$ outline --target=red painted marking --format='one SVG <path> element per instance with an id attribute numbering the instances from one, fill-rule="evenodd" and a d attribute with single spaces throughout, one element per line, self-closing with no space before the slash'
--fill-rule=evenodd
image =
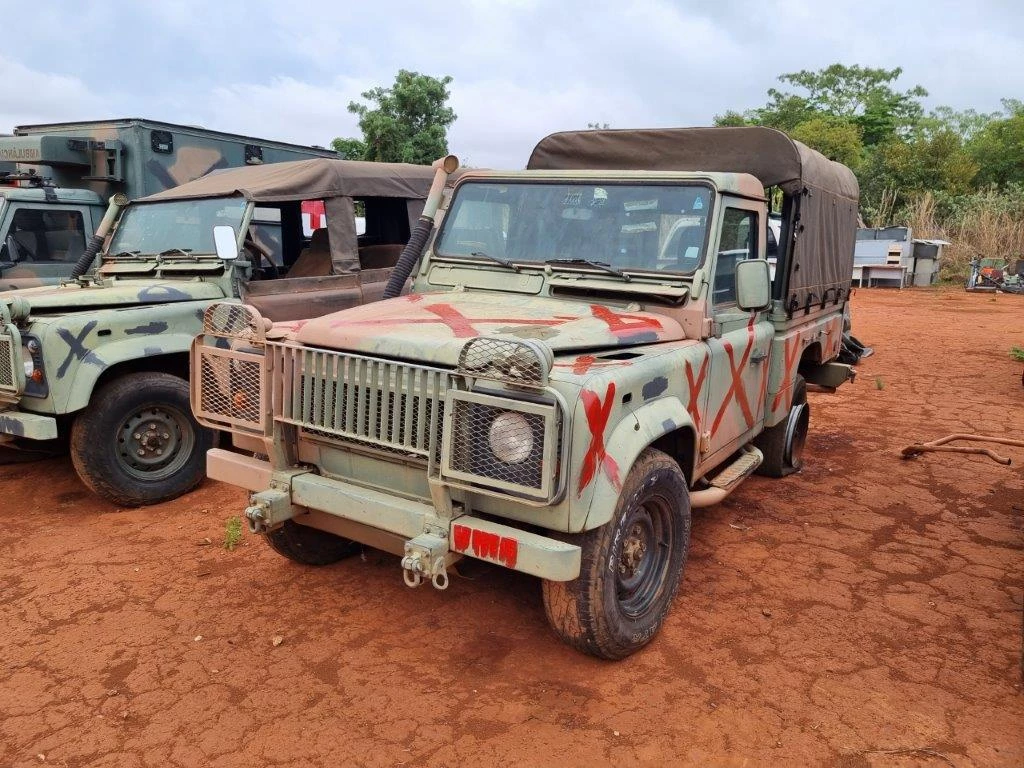
<path id="1" fill-rule="evenodd" d="M 791 381 L 794 366 L 797 360 L 797 356 L 800 350 L 800 336 L 797 334 L 790 339 L 786 341 L 784 353 L 784 372 L 783 385 L 787 382 Z M 783 395 L 787 392 L 792 396 L 792 387 L 782 387 L 776 394 L 772 403 L 772 410 L 775 411 L 780 405 Z"/>
<path id="2" fill-rule="evenodd" d="M 630 314 L 618 314 L 601 305 L 590 305 L 593 316 L 607 324 L 612 334 L 619 338 L 644 331 L 662 331 L 662 325 L 656 318 Z"/>
<path id="3" fill-rule="evenodd" d="M 471 539 L 472 529 L 463 525 L 453 525 L 453 543 L 456 551 L 463 552 L 467 550 L 470 544 Z"/>
<path id="4" fill-rule="evenodd" d="M 331 327 L 345 326 L 443 324 L 451 329 L 456 338 L 469 338 L 478 336 L 480 332 L 474 327 L 473 323 L 532 325 L 556 326 L 576 318 L 562 317 L 538 319 L 522 318 L 468 318 L 449 304 L 442 303 L 423 307 L 424 311 L 434 314 L 440 319 L 394 317 L 390 317 L 353 321 L 342 317 L 332 322 Z"/>
<path id="5" fill-rule="evenodd" d="M 738 364 L 736 364 L 733 346 L 728 340 L 723 340 L 723 346 L 727 354 L 731 375 L 732 382 L 720 408 L 712 424 L 711 431 L 712 438 L 717 431 L 724 415 L 732 400 L 736 400 L 740 407 L 748 428 L 752 427 L 754 422 L 746 396 L 746 391 L 743 385 L 742 375 L 754 347 L 755 337 L 753 326 L 755 319 L 753 315 L 748 324 L 748 344 Z"/>
<path id="6" fill-rule="evenodd" d="M 515 568 L 518 556 L 518 541 L 512 538 L 502 537 L 500 541 L 498 559 L 509 568 Z"/>
<path id="7" fill-rule="evenodd" d="M 324 226 L 322 220 L 325 216 L 325 203 L 319 199 L 312 201 L 302 201 L 301 206 L 302 212 L 308 214 L 310 219 L 310 229 L 314 230 Z"/>
<path id="8" fill-rule="evenodd" d="M 696 429 L 699 437 L 701 430 L 701 417 L 698 400 L 703 383 L 707 375 L 710 357 L 705 357 L 702 361 L 697 377 L 694 380 L 692 366 L 689 360 L 686 361 L 685 372 L 689 388 L 689 392 L 687 410 L 690 414 Z"/>
<path id="9" fill-rule="evenodd" d="M 424 297 L 422 294 L 407 294 L 406 299 L 411 303 L 422 301 Z"/>
<path id="10" fill-rule="evenodd" d="M 587 373 L 596 361 L 596 357 L 592 355 L 584 355 L 577 357 L 572 367 L 572 373 L 579 375 Z"/>
<path id="11" fill-rule="evenodd" d="M 584 457 L 578 484 L 578 496 L 581 496 L 583 491 L 594 478 L 599 467 L 604 470 L 612 484 L 617 490 L 621 488 L 618 465 L 606 452 L 604 441 L 604 434 L 614 402 L 615 390 L 615 382 L 610 382 L 603 402 L 597 394 L 589 390 L 584 390 L 581 395 L 592 439 L 590 447 Z"/>
<path id="12" fill-rule="evenodd" d="M 510 537 L 503 537 L 497 534 L 457 524 L 453 526 L 452 537 L 454 550 L 460 552 L 466 552 L 471 546 L 475 557 L 497 561 L 511 568 L 515 568 L 518 560 L 518 541 Z"/>

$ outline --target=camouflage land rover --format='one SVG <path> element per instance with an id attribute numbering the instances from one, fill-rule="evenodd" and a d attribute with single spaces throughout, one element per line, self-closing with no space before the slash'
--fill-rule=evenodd
<path id="1" fill-rule="evenodd" d="M 298 323 L 271 323 L 252 307 L 212 305 L 193 355 L 193 408 L 202 423 L 234 432 L 235 443 L 253 455 L 210 450 L 208 474 L 252 491 L 246 517 L 276 552 L 301 563 L 324 565 L 349 554 L 357 542 L 398 553 L 406 583 L 448 586 L 447 567 L 465 555 L 541 577 L 548 621 L 565 641 L 590 654 L 620 659 L 646 644 L 659 629 L 680 582 L 690 540 L 690 509 L 719 502 L 755 470 L 778 477 L 800 468 L 809 417 L 806 383 L 834 388 L 852 376 L 850 367 L 832 362 L 839 351 L 853 255 L 859 189 L 851 171 L 775 131 L 757 128 L 577 132 L 554 134 L 535 147 L 528 171 L 468 171 L 459 179 L 408 295 Z M 783 190 L 782 233 L 774 282 L 765 259 L 767 186 Z"/>
<path id="2" fill-rule="evenodd" d="M 379 299 L 427 196 L 434 173 L 425 166 L 316 159 L 221 171 L 125 207 L 104 251 L 98 273 L 61 284 L 0 293 L 0 442 L 26 447 L 68 436 L 74 465 L 85 484 L 119 505 L 139 505 L 170 499 L 194 487 L 204 477 L 205 451 L 213 445 L 215 433 L 196 424 L 189 407 L 188 348 L 201 327 L 204 309 L 216 300 L 244 301 L 276 321 L 304 318 Z M 321 201 L 327 218 L 308 240 L 304 237 L 303 200 Z M 365 209 L 365 232 L 357 235 L 355 203 Z M 222 235 L 219 252 L 215 245 L 215 229 Z"/>

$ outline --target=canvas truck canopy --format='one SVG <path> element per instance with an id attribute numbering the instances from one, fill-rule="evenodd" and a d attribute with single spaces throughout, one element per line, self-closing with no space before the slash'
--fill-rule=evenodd
<path id="1" fill-rule="evenodd" d="M 550 135 L 536 144 L 527 166 L 531 169 L 564 170 L 625 170 L 692 171 L 750 173 L 766 187 L 779 186 L 784 193 L 783 226 L 773 297 L 782 302 L 788 314 L 849 295 L 858 217 L 859 186 L 851 170 L 774 129 L 758 127 L 725 127 L 721 128 L 618 129 L 563 132 Z"/>
<path id="2" fill-rule="evenodd" d="M 332 258 L 340 273 L 342 264 L 350 264 L 358 251 L 353 198 L 397 198 L 406 199 L 410 229 L 422 211 L 424 202 L 434 177 L 434 171 L 430 167 L 411 164 L 383 163 L 316 158 L 307 160 L 277 163 L 216 171 L 193 181 L 139 200 L 140 204 L 179 200 L 239 195 L 256 203 L 275 203 L 309 200 L 323 200 L 327 219 L 328 239 L 331 244 Z"/>

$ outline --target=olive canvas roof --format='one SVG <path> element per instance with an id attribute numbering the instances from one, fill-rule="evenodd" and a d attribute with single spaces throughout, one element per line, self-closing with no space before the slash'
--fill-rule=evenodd
<path id="1" fill-rule="evenodd" d="M 425 199 L 434 176 L 434 170 L 428 166 L 398 163 L 383 163 L 315 158 L 301 161 L 276 163 L 215 171 L 195 180 L 142 199 L 138 202 L 226 196 L 238 194 L 255 202 L 275 202 L 342 197 L 387 197 Z"/>
<path id="2" fill-rule="evenodd" d="M 597 170 L 711 171 L 753 174 L 767 187 L 777 185 L 790 195 L 808 185 L 826 191 L 834 195 L 856 201 L 860 195 L 856 177 L 846 166 L 828 159 L 818 152 L 776 130 L 762 127 L 717 127 L 710 128 L 620 129 L 572 131 L 555 133 L 541 140 L 534 149 L 527 165 L 529 169 L 576 170 L 588 169 Z"/>

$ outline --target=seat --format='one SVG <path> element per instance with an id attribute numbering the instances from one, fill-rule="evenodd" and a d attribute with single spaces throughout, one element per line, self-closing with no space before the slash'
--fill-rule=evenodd
<path id="1" fill-rule="evenodd" d="M 329 243 L 328 232 L 326 228 L 319 228 L 313 231 L 309 246 L 302 251 L 287 273 L 288 278 L 325 276 L 333 274 L 331 252 Z"/>
<path id="2" fill-rule="evenodd" d="M 393 268 L 404 249 L 402 244 L 381 244 L 361 247 L 358 251 L 361 269 L 365 270 L 387 268 Z"/>

